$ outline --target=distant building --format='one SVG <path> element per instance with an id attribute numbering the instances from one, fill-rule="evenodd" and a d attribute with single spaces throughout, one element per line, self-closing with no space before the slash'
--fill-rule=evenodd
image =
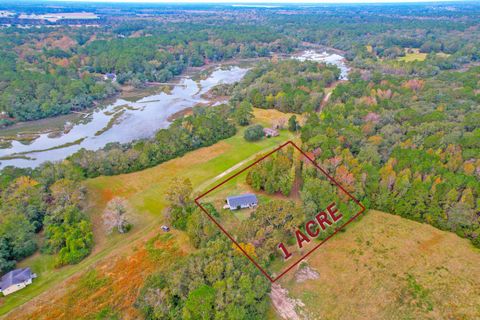
<path id="1" fill-rule="evenodd" d="M 0 285 L 0 292 L 2 292 L 4 296 L 25 288 L 28 285 L 32 283 L 32 279 L 37 278 L 36 274 L 31 272 L 30 268 L 26 268 L 16 269 L 7 273 L 1 278 Z"/>
<path id="2" fill-rule="evenodd" d="M 169 232 L 170 230 L 170 228 L 168 226 L 164 225 L 162 225 L 161 228 L 164 232 Z"/>
<path id="3" fill-rule="evenodd" d="M 117 78 L 115 73 L 108 73 L 104 75 L 104 80 L 111 80 L 112 82 L 116 81 L 116 77 Z"/>
<path id="4" fill-rule="evenodd" d="M 244 194 L 242 195 L 227 197 L 226 201 L 227 203 L 227 207 L 231 210 L 235 210 L 243 208 L 250 208 L 254 207 L 259 203 L 255 194 Z"/>
<path id="5" fill-rule="evenodd" d="M 263 131 L 265 135 L 265 136 L 269 137 L 267 136 L 274 137 L 279 135 L 279 134 L 278 130 L 270 128 L 264 128 Z"/>

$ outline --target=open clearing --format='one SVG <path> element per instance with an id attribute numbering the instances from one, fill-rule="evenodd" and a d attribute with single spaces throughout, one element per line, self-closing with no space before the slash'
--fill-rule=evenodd
<path id="1" fill-rule="evenodd" d="M 338 234 L 308 258 L 308 265 L 319 273 L 319 278 L 299 283 L 294 278 L 295 272 L 289 274 L 279 282 L 283 287 L 287 288 L 292 298 L 301 300 L 305 305 L 302 311 L 311 319 L 480 319 L 480 251 L 472 246 L 468 240 L 460 238 L 452 233 L 441 231 L 429 225 L 419 223 L 381 212 L 371 210 L 364 217 L 347 228 L 346 232 Z M 271 311 L 271 318 L 276 318 Z"/>
<path id="2" fill-rule="evenodd" d="M 404 62 L 423 61 L 426 59 L 427 55 L 426 53 L 422 53 L 418 52 L 419 53 L 406 53 L 405 56 L 397 58 L 399 59 L 397 60 Z"/>

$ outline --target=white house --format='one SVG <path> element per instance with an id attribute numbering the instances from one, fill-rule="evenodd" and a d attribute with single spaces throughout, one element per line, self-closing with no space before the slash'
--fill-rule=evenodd
<path id="1" fill-rule="evenodd" d="M 255 194 L 243 194 L 241 195 L 235 196 L 231 196 L 226 198 L 226 208 L 228 208 L 231 210 L 235 210 L 243 208 L 250 208 L 254 207 L 259 203 Z"/>
<path id="2" fill-rule="evenodd" d="M 110 81 L 115 82 L 117 79 L 117 77 L 115 73 L 107 73 L 105 74 L 104 75 L 104 80 L 112 80 Z"/>
<path id="3" fill-rule="evenodd" d="M 0 283 L 0 292 L 2 292 L 4 296 L 8 295 L 24 288 L 28 285 L 32 283 L 32 279 L 37 278 L 36 274 L 31 272 L 30 268 L 26 268 L 18 269 L 13 270 L 2 276 Z"/>
<path id="4" fill-rule="evenodd" d="M 264 131 L 264 135 L 268 137 L 275 137 L 279 135 L 279 134 L 278 130 L 271 128 L 264 128 L 263 131 Z"/>

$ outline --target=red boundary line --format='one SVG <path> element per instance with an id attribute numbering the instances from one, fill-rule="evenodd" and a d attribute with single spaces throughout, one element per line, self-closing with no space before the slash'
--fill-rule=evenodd
<path id="1" fill-rule="evenodd" d="M 195 198 L 195 202 L 200 208 L 220 229 L 238 248 L 269 280 L 273 283 L 279 279 L 313 252 L 355 219 L 367 209 L 331 176 L 295 144 L 291 141 L 288 141 L 272 151 L 268 153 L 248 166 L 199 196 Z M 361 210 L 340 227 L 336 228 L 334 233 L 329 236 L 301 257 L 279 275 L 273 279 L 233 238 L 211 215 L 198 201 L 203 197 L 239 175 L 277 151 L 290 144 L 295 148 L 319 170 L 333 183 L 339 188 L 357 204 L 361 207 Z"/>

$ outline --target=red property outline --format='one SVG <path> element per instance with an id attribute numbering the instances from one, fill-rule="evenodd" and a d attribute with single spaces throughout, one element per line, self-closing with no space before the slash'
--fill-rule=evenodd
<path id="1" fill-rule="evenodd" d="M 195 202 L 200 208 L 220 229 L 255 266 L 273 283 L 279 279 L 308 256 L 341 230 L 355 219 L 367 209 L 331 176 L 295 144 L 291 141 L 286 142 L 248 166 L 222 182 L 199 196 L 195 198 Z M 358 205 L 361 207 L 361 210 L 340 227 L 336 228 L 334 233 L 329 236 L 314 247 L 308 252 L 302 256 L 279 275 L 273 278 L 253 259 L 211 215 L 199 202 L 200 199 L 242 173 L 269 156 L 287 145 L 291 145 L 296 149 L 329 179 L 331 183 L 335 184 L 339 188 L 347 195 Z"/>

